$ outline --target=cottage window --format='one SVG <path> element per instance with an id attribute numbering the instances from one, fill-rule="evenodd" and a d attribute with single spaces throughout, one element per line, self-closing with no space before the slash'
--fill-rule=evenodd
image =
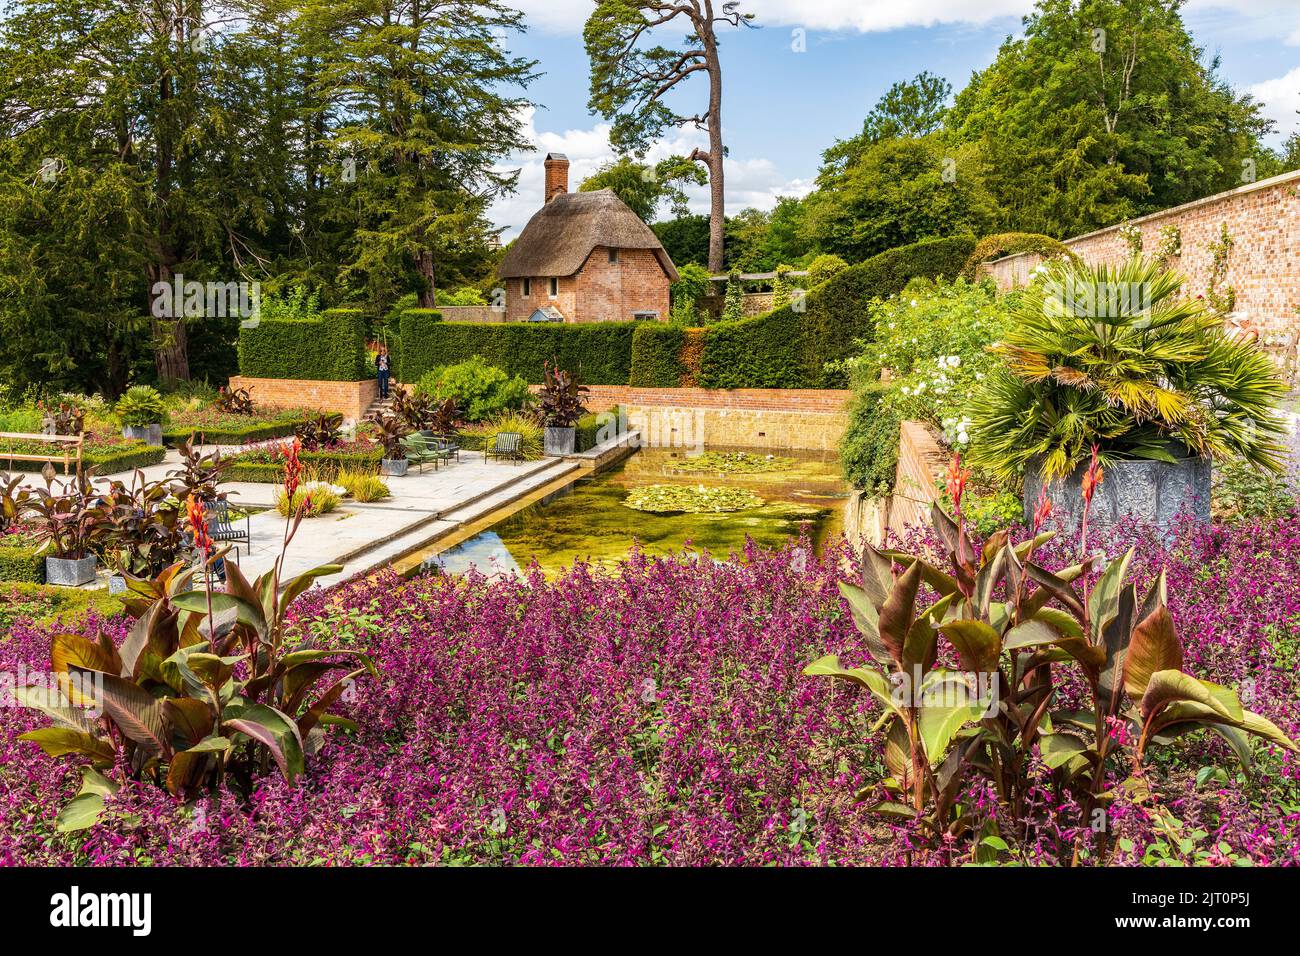
<path id="1" fill-rule="evenodd" d="M 555 298 L 558 296 L 559 286 L 559 282 L 558 278 L 553 277 L 549 279 L 549 298 Z"/>
<path id="2" fill-rule="evenodd" d="M 609 263 L 614 264 L 618 263 L 619 259 L 619 252 L 617 248 L 610 247 L 608 257 Z"/>
<path id="3" fill-rule="evenodd" d="M 531 296 L 531 280 L 525 277 L 522 281 L 522 294 L 525 298 Z"/>

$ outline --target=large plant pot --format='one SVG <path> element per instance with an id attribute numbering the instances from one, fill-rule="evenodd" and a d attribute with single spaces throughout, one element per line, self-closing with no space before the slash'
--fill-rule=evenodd
<path id="1" fill-rule="evenodd" d="M 1104 468 L 1104 479 L 1094 496 L 1089 517 L 1090 528 L 1155 526 L 1163 531 L 1170 530 L 1181 517 L 1190 517 L 1200 523 L 1209 523 L 1211 498 L 1211 461 L 1207 458 L 1188 458 L 1172 463 L 1144 460 L 1123 461 Z M 1072 532 L 1078 529 L 1083 509 L 1081 486 L 1086 466 L 1080 466 L 1072 475 L 1048 486 L 1048 495 L 1053 504 L 1056 527 Z M 1026 523 L 1030 523 L 1043 483 L 1036 465 L 1027 470 L 1024 488 L 1024 511 Z"/>
<path id="2" fill-rule="evenodd" d="M 162 436 L 162 428 L 161 424 L 156 423 L 143 426 L 132 426 L 128 425 L 123 427 L 123 436 L 128 439 L 141 440 L 152 446 L 159 446 L 163 445 Z"/>
<path id="3" fill-rule="evenodd" d="M 576 427 L 555 427 L 547 426 L 544 430 L 544 453 L 548 456 L 564 456 L 573 454 L 576 440 Z"/>
<path id="4" fill-rule="evenodd" d="M 45 559 L 46 580 L 47 584 L 58 586 L 79 587 L 95 581 L 97 560 L 94 554 L 81 559 L 72 559 L 49 557 Z"/>
<path id="5" fill-rule="evenodd" d="M 406 475 L 409 467 L 409 462 L 407 459 L 395 460 L 382 459 L 380 463 L 380 471 L 381 475 L 391 477 L 400 477 Z"/>

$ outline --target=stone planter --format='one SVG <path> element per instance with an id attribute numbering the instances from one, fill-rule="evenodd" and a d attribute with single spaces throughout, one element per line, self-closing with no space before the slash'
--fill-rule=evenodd
<path id="1" fill-rule="evenodd" d="M 1200 523 L 1209 523 L 1211 498 L 1211 461 L 1206 458 L 1187 458 L 1174 463 L 1145 460 L 1122 461 L 1105 468 L 1103 482 L 1094 497 L 1089 518 L 1090 527 L 1099 529 L 1117 525 L 1133 526 L 1146 525 L 1169 531 L 1181 516 L 1188 515 Z M 1069 534 L 1078 530 L 1083 508 L 1081 485 L 1086 464 L 1063 480 L 1050 485 L 1047 492 L 1054 506 L 1056 526 Z M 1024 489 L 1024 511 L 1026 523 L 1030 523 L 1043 483 L 1037 468 L 1032 466 L 1026 473 Z"/>
<path id="2" fill-rule="evenodd" d="M 123 437 L 127 439 L 141 440 L 152 446 L 159 446 L 163 445 L 162 436 L 162 427 L 160 423 L 141 426 L 123 426 Z"/>
<path id="3" fill-rule="evenodd" d="M 110 594 L 119 594 L 124 593 L 128 590 L 126 578 L 117 574 L 109 576 L 108 583 L 108 589 Z"/>
<path id="4" fill-rule="evenodd" d="M 46 583 L 55 586 L 79 587 L 95 581 L 97 559 L 93 554 L 84 558 L 76 559 L 45 557 Z"/>
<path id="5" fill-rule="evenodd" d="M 394 460 L 382 459 L 380 463 L 380 471 L 381 475 L 391 477 L 400 477 L 406 475 L 409 467 L 409 461 L 406 459 Z"/>
<path id="6" fill-rule="evenodd" d="M 544 430 L 544 455 L 560 457 L 574 454 L 576 439 L 576 427 L 555 427 L 547 426 Z"/>

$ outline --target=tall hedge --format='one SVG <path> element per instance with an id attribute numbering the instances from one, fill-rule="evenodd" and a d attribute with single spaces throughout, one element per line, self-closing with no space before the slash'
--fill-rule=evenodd
<path id="1" fill-rule="evenodd" d="M 687 371 L 681 359 L 681 354 L 686 335 L 684 328 L 654 323 L 645 323 L 635 330 L 633 337 L 633 361 L 628 384 L 634 387 L 651 388 L 673 388 L 678 387 Z"/>
<path id="2" fill-rule="evenodd" d="M 245 377 L 330 381 L 359 381 L 369 377 L 366 354 L 364 314 L 358 309 L 331 309 L 322 313 L 320 319 L 305 321 L 281 320 L 263 320 L 254 328 L 241 328 L 238 348 L 240 373 Z"/>
<path id="3" fill-rule="evenodd" d="M 562 368 L 578 371 L 584 384 L 626 385 L 630 377 L 634 333 L 640 323 L 592 323 L 588 324 L 532 323 L 489 324 L 445 322 L 431 316 L 407 311 L 401 319 L 398 377 L 401 382 L 414 382 L 430 370 L 462 362 L 478 354 L 489 364 L 536 385 L 542 383 L 544 363 L 554 360 Z"/>
<path id="4" fill-rule="evenodd" d="M 807 293 L 800 313 L 793 304 L 761 316 L 709 326 L 705 331 L 699 385 L 708 388 L 844 388 L 847 384 L 843 373 L 827 371 L 825 365 L 855 355 L 855 341 L 870 336 L 869 302 L 899 292 L 915 277 L 957 276 L 975 246 L 973 236 L 929 240 L 887 251 L 845 270 Z"/>

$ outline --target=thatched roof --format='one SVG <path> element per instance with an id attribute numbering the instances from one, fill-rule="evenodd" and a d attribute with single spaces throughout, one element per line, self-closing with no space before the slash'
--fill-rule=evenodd
<path id="1" fill-rule="evenodd" d="M 678 280 L 677 270 L 653 231 L 623 202 L 609 189 L 591 192 L 565 193 L 558 195 L 534 215 L 505 256 L 498 271 L 502 279 L 526 277 L 564 277 L 576 274 L 596 247 L 652 250 L 672 282 Z"/>

